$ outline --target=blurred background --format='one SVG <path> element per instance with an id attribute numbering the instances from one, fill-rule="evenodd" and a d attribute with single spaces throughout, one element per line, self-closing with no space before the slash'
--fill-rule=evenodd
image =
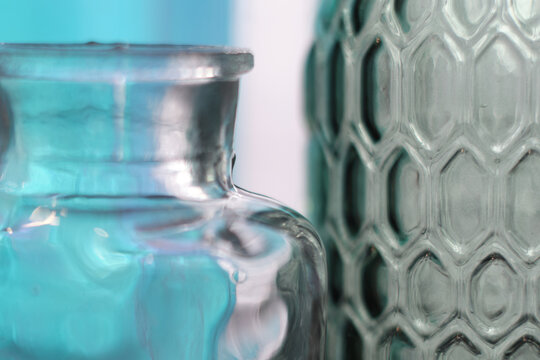
<path id="1" fill-rule="evenodd" d="M 250 48 L 255 56 L 255 69 L 242 79 L 235 142 L 237 158 L 234 174 L 235 183 L 243 188 L 273 197 L 305 214 L 307 186 L 307 127 L 303 115 L 303 99 L 302 90 L 304 61 L 312 41 L 317 0 L 118 0 L 0 0 L 0 42 L 65 43 L 106 42 L 157 43 L 222 45 Z"/>

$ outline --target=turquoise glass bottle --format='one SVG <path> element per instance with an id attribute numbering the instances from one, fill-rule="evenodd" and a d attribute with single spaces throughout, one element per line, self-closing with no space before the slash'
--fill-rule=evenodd
<path id="1" fill-rule="evenodd" d="M 83 45 L 0 45 L 0 111 L 2 171 L 0 178 L 0 359 L 133 359 L 319 359 L 322 352 L 325 321 L 325 290 L 324 254 L 314 230 L 300 215 L 272 201 L 235 188 L 231 180 L 232 138 L 240 75 L 252 68 L 252 54 L 233 49 L 161 46 Z"/>

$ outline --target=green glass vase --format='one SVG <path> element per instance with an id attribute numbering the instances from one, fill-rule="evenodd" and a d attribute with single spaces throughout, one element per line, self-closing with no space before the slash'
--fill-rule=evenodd
<path id="1" fill-rule="evenodd" d="M 317 37 L 307 65 L 307 112 L 313 135 L 311 157 L 311 204 L 313 216 L 327 247 L 330 297 L 328 343 L 328 359 L 540 359 L 540 109 L 540 2 L 525 0 L 330 0 L 324 1 L 317 24 Z"/>

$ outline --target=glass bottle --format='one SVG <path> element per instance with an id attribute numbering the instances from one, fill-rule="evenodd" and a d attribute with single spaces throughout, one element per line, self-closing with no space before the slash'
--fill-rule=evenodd
<path id="1" fill-rule="evenodd" d="M 319 359 L 323 343 L 325 319 L 325 279 L 323 250 L 312 227 L 299 214 L 272 201 L 236 188 L 231 181 L 232 139 L 240 75 L 252 69 L 252 54 L 232 49 L 167 46 L 91 45 L 0 45 L 0 50 L 0 109 L 2 170 L 0 180 L 0 358 L 5 359 Z"/>
<path id="2" fill-rule="evenodd" d="M 309 59 L 307 75 L 307 111 L 312 131 L 312 203 L 314 217 L 327 248 L 330 294 L 328 351 L 330 359 L 540 359 L 540 125 L 540 61 L 540 1 L 519 0 L 325 0 L 317 23 L 317 38 Z"/>

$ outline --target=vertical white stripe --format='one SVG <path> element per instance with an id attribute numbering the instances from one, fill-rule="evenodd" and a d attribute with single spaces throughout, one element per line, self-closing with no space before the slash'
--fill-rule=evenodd
<path id="1" fill-rule="evenodd" d="M 125 143 L 125 137 L 124 133 L 125 129 L 125 116 L 126 90 L 126 82 L 125 77 L 119 76 L 114 82 L 113 97 L 114 95 L 114 112 L 115 130 L 117 135 L 116 144 L 116 149 L 115 160 L 120 161 L 124 159 L 125 151 L 125 147 L 129 145 Z"/>
<path id="2" fill-rule="evenodd" d="M 237 156 L 234 178 L 238 185 L 252 191 L 273 197 L 302 212 L 306 209 L 307 182 L 306 178 L 307 162 L 307 127 L 303 112 L 303 78 L 305 61 L 313 36 L 315 12 L 318 1 L 265 0 L 235 0 L 234 4 L 233 35 L 233 43 L 237 46 L 250 48 L 255 53 L 255 70 L 242 79 L 235 145 Z"/>

